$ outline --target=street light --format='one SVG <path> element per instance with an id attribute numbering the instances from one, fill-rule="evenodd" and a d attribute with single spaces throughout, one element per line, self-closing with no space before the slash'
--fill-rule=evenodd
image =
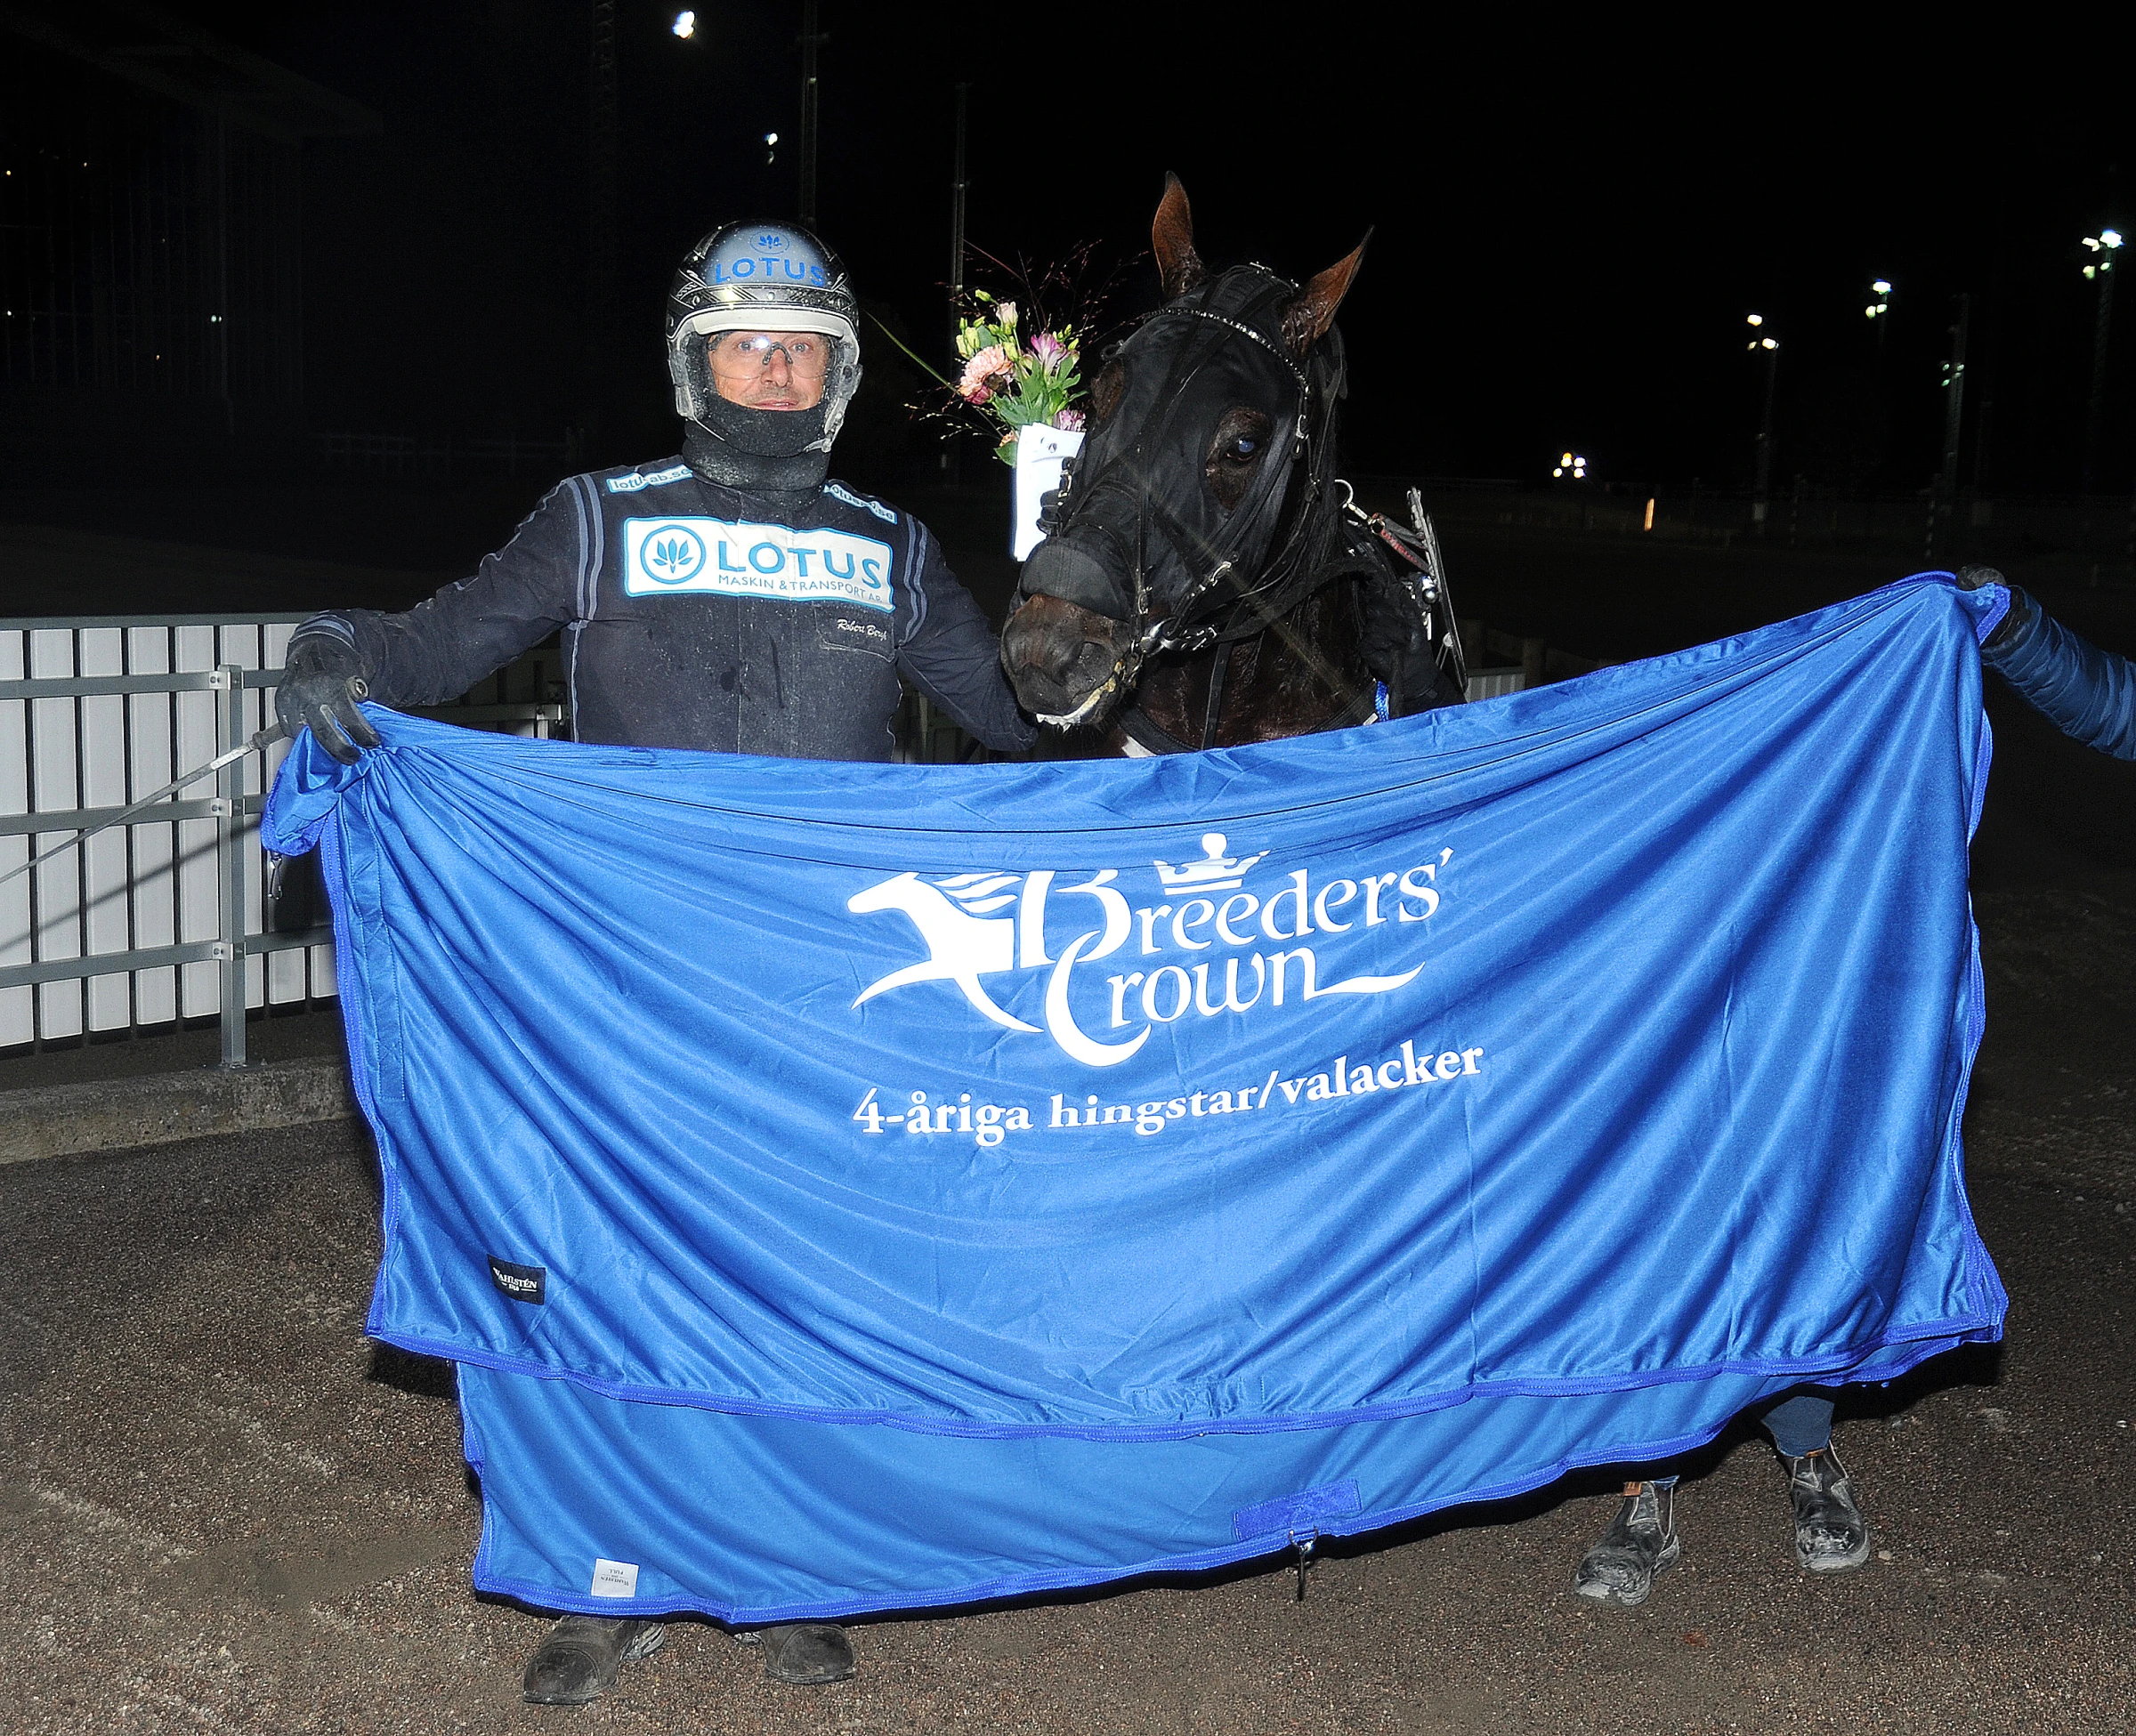
<path id="1" fill-rule="evenodd" d="M 1568 476 L 1574 480 L 1585 480 L 1587 462 L 1584 456 L 1568 450 L 1562 453 L 1558 464 L 1552 469 L 1553 478 L 1562 479 Z"/>
<path id="2" fill-rule="evenodd" d="M 695 33 L 697 19 L 693 11 L 683 11 L 676 15 L 670 27 L 673 35 L 683 40 L 690 40 Z"/>
<path id="3" fill-rule="evenodd" d="M 2091 257 L 2082 269 L 2085 279 L 2096 282 L 2099 293 L 2083 481 L 2083 492 L 2090 493 L 2094 486 L 2099 443 L 2102 426 L 2116 258 L 2124 241 L 2120 230 L 2103 227 L 2098 235 L 2083 237 L 2083 245 Z"/>
<path id="4" fill-rule="evenodd" d="M 1752 332 L 1745 350 L 1754 355 L 1762 355 L 1766 362 L 1766 381 L 1761 419 L 1756 447 L 1752 521 L 1763 530 L 1768 509 L 1779 341 L 1765 330 L 1765 317 L 1754 312 L 1746 316 L 1746 325 Z"/>

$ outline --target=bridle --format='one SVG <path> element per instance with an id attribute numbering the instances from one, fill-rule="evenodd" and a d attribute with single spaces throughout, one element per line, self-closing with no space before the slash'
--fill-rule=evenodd
<path id="1" fill-rule="evenodd" d="M 1265 458 L 1250 489 L 1213 538 L 1187 527 L 1149 488 L 1148 440 L 1163 427 L 1196 375 L 1222 350 L 1221 341 L 1192 358 L 1177 358 L 1137 439 L 1088 478 L 1072 467 L 1046 528 L 1056 537 L 1071 529 L 1110 489 L 1129 492 L 1134 505 L 1131 542 L 1096 516 L 1086 521 L 1090 533 L 1112 545 L 1133 579 L 1129 641 L 1105 677 L 1071 713 L 1041 720 L 1064 725 L 1081 722 L 1136 683 L 1146 661 L 1160 655 L 1217 650 L 1202 747 L 1213 746 L 1231 646 L 1274 629 L 1339 694 L 1348 695 L 1350 683 L 1281 618 L 1356 563 L 1324 560 L 1343 530 L 1339 513 L 1320 510 L 1335 489 L 1331 409 L 1342 395 L 1345 372 L 1339 337 L 1331 332 L 1301 366 L 1278 337 L 1203 303 L 1177 300 L 1153 311 L 1141 323 L 1185 318 L 1210 323 L 1259 347 L 1281 363 L 1297 392 L 1289 451 L 1280 464 Z M 1146 553 L 1153 527 L 1196 577 L 1167 615 L 1153 617 Z M 1297 293 L 1293 286 L 1258 267 L 1246 267 L 1213 280 L 1207 300 L 1250 271 L 1250 312 Z M 1118 720 L 1131 738 L 1151 753 L 1191 750 L 1130 705 Z M 1274 545 L 1250 580 L 1239 570 L 1247 549 L 1265 529 Z M 1375 710 L 1369 687 L 1330 726 L 1363 720 Z M 1138 489 L 1115 473 L 1130 463 L 1142 473 Z M 1291 493 L 1302 464 L 1303 488 Z"/>

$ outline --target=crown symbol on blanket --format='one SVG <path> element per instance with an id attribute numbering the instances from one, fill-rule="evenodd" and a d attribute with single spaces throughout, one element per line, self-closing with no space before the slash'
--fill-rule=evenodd
<path id="1" fill-rule="evenodd" d="M 1153 862 L 1164 888 L 1169 892 L 1194 892 L 1233 889 L 1241 885 L 1243 877 L 1267 852 L 1235 859 L 1225 855 L 1227 841 L 1224 834 L 1205 834 L 1201 841 L 1205 855 L 1202 860 L 1186 863 L 1176 868 L 1161 860 Z"/>

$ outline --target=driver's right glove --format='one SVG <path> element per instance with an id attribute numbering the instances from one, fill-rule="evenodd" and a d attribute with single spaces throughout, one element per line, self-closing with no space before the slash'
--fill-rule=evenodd
<path id="1" fill-rule="evenodd" d="M 380 738 L 358 707 L 368 691 L 366 666 L 354 650 L 328 634 L 303 634 L 291 642 L 275 697 L 277 717 L 292 739 L 307 728 L 325 751 L 342 764 L 355 764 L 360 750 L 380 746 Z"/>

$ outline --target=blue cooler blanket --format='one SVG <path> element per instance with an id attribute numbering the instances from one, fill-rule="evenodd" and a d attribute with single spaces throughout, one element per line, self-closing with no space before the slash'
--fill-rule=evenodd
<path id="1" fill-rule="evenodd" d="M 1795 1383 L 1884 1379 L 1956 1343 L 1999 1336 L 2006 1299 L 1966 1207 L 1958 1125 L 1983 1012 L 1966 860 L 1988 763 L 1977 645 L 2005 601 L 1930 575 L 1744 636 L 1477 706 L 1288 742 L 1165 759 L 951 767 L 853 765 L 514 740 L 372 711 L 385 745 L 347 769 L 301 741 L 268 803 L 270 847 L 323 851 L 356 1083 L 384 1169 L 384 1251 L 368 1331 L 454 1361 L 486 1516 L 476 1583 L 548 1608 L 769 1621 L 958 1602 L 1220 1562 L 1539 1485 L 1574 1466 L 1666 1456 Z"/>

